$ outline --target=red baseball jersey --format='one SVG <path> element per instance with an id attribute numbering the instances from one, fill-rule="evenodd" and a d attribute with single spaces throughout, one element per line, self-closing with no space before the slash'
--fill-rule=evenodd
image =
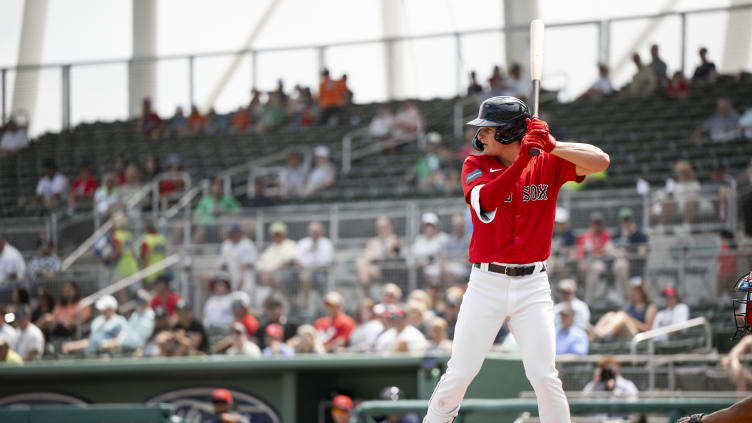
<path id="1" fill-rule="evenodd" d="M 577 176 L 574 164 L 557 156 L 541 152 L 539 156 L 532 158 L 516 182 L 513 190 L 502 206 L 495 210 L 481 210 L 479 196 L 480 188 L 504 172 L 506 168 L 495 156 L 476 155 L 468 156 L 463 163 L 461 182 L 466 202 L 470 205 L 473 224 L 473 232 L 469 249 L 469 261 L 475 263 L 496 262 L 514 264 L 523 264 L 545 260 L 549 257 L 558 190 L 566 181 L 582 182 L 585 176 Z"/>

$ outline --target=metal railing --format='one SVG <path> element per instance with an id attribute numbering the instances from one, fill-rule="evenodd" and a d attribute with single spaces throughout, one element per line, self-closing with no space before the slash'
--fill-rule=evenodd
<path id="1" fill-rule="evenodd" d="M 675 419 L 683 415 L 697 413 L 708 413 L 731 406 L 737 401 L 737 397 L 725 398 L 699 398 L 690 398 L 643 399 L 636 401 L 609 399 L 577 399 L 568 401 L 572 415 L 598 413 L 666 413 Z M 524 413 L 522 412 L 536 413 L 538 409 L 538 401 L 531 399 L 468 399 L 463 401 L 459 411 L 459 415 L 454 421 L 458 423 L 470 414 Z M 412 413 L 425 414 L 428 404 L 427 400 L 413 400 L 385 401 L 364 401 L 356 409 L 358 423 L 374 423 L 377 416 Z"/>
<path id="2" fill-rule="evenodd" d="M 388 139 L 378 140 L 373 140 L 368 131 L 368 127 L 363 127 L 349 132 L 343 136 L 341 143 L 342 147 L 341 168 L 341 174 L 346 175 L 349 173 L 352 167 L 352 162 L 384 151 L 396 147 L 415 142 L 422 148 L 425 147 L 425 135 L 423 126 L 420 126 L 416 139 L 402 139 L 394 137 Z"/>
<path id="3" fill-rule="evenodd" d="M 648 342 L 648 355 L 655 355 L 655 344 L 656 338 L 661 338 L 671 334 L 683 331 L 687 329 L 699 326 L 703 326 L 705 337 L 705 342 L 704 351 L 708 352 L 712 350 L 712 329 L 710 323 L 706 317 L 697 317 L 684 322 L 677 323 L 663 327 L 640 333 L 634 336 L 630 344 L 630 350 L 631 354 L 635 355 L 637 351 L 638 345 L 642 342 Z"/>
<path id="4" fill-rule="evenodd" d="M 113 294 L 134 284 L 149 276 L 162 271 L 175 264 L 181 261 L 181 254 L 173 254 L 156 263 L 145 268 L 90 295 L 80 300 L 77 307 L 77 338 L 81 338 L 82 334 L 82 311 L 96 302 L 101 296 Z"/>
<path id="5" fill-rule="evenodd" d="M 453 74 L 456 95 L 462 94 L 465 88 L 463 75 L 473 67 L 463 53 L 463 38 L 472 36 L 516 33 L 529 31 L 528 25 L 486 28 L 463 31 L 358 40 L 319 45 L 315 44 L 270 48 L 230 50 L 198 54 L 183 54 L 103 60 L 41 64 L 22 64 L 0 68 L 0 119 L 4 122 L 8 116 L 9 89 L 8 85 L 9 73 L 51 71 L 58 71 L 62 96 L 59 128 L 38 128 L 34 132 L 53 129 L 66 129 L 78 122 L 71 118 L 71 110 L 87 108 L 70 100 L 75 97 L 77 87 L 70 76 L 85 67 L 102 66 L 124 66 L 122 84 L 127 84 L 127 80 L 137 67 L 158 62 L 184 62 L 187 82 L 183 98 L 187 98 L 190 104 L 197 104 L 196 94 L 196 61 L 220 57 L 248 57 L 251 62 L 250 88 L 258 88 L 259 68 L 263 67 L 263 56 L 267 53 L 315 51 L 310 63 L 311 81 L 318 81 L 318 71 L 326 66 L 327 51 L 356 46 L 381 45 L 387 53 L 383 73 L 388 81 L 393 81 L 394 68 L 391 64 L 395 44 L 426 40 L 445 39 L 454 41 L 454 51 L 449 51 L 457 69 Z M 657 20 L 672 17 L 678 18 L 680 70 L 687 72 L 687 35 L 691 30 L 689 16 L 722 12 L 732 13 L 752 8 L 752 3 L 731 6 L 618 17 L 601 20 L 589 20 L 547 23 L 547 30 L 552 31 L 576 27 L 593 28 L 597 30 L 595 43 L 597 61 L 611 64 L 611 36 L 614 24 L 648 19 Z M 166 103 L 171 108 L 182 101 L 171 99 Z M 619 59 L 617 66 L 623 65 L 629 59 L 625 56 Z M 382 97 L 389 98 L 390 87 L 386 87 Z M 345 64 L 338 67 L 348 68 Z M 121 109 L 127 111 L 127 105 Z M 118 119 L 127 117 L 120 115 Z M 354 86 L 356 92 L 360 89 Z"/>

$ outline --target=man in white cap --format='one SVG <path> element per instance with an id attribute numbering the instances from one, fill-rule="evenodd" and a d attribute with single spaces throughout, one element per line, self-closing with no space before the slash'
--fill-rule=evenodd
<path id="1" fill-rule="evenodd" d="M 557 283 L 558 293 L 558 298 L 559 302 L 554 306 L 555 320 L 555 325 L 557 329 L 561 327 L 560 311 L 565 307 L 565 304 L 574 311 L 574 325 L 586 331 L 587 331 L 590 325 L 590 313 L 589 306 L 583 301 L 577 298 L 577 285 L 574 279 L 562 279 Z"/>
<path id="2" fill-rule="evenodd" d="M 416 237 L 412 247 L 412 251 L 416 265 L 420 267 L 436 262 L 443 247 L 450 237 L 447 234 L 439 231 L 439 218 L 435 213 L 427 212 L 423 214 L 421 219 L 422 233 Z"/>
<path id="3" fill-rule="evenodd" d="M 95 307 L 100 314 L 92 322 L 90 328 L 90 338 L 77 341 L 73 341 L 63 344 L 62 349 L 63 353 L 86 349 L 90 352 L 96 352 L 104 341 L 115 339 L 119 336 L 120 332 L 127 326 L 127 320 L 122 316 L 117 314 L 118 302 L 112 295 L 105 295 L 96 300 Z"/>
<path id="4" fill-rule="evenodd" d="M 329 156 L 330 155 L 329 148 L 323 145 L 320 145 L 314 148 L 314 166 L 309 173 L 304 191 L 304 196 L 309 196 L 315 192 L 332 186 L 336 181 L 336 170 L 330 161 Z"/>
<path id="5" fill-rule="evenodd" d="M 45 340 L 41 330 L 31 322 L 31 311 L 28 305 L 23 304 L 15 312 L 15 319 L 17 323 L 17 332 L 11 348 L 16 351 L 25 361 L 31 361 L 40 358 L 44 351 Z"/>

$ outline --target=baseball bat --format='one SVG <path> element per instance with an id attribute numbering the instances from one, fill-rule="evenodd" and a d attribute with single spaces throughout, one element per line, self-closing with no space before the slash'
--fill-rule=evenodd
<path id="1" fill-rule="evenodd" d="M 538 18 L 531 21 L 530 30 L 530 66 L 532 86 L 532 101 L 533 117 L 538 117 L 539 105 L 539 94 L 541 79 L 543 64 L 544 22 Z M 535 148 L 531 148 L 528 153 L 532 156 L 538 156 L 541 152 Z"/>

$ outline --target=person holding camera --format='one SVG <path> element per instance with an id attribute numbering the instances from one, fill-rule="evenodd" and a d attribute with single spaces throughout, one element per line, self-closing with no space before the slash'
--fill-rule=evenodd
<path id="1" fill-rule="evenodd" d="M 610 398 L 614 398 L 630 400 L 636 400 L 639 392 L 635 384 L 631 381 L 621 376 L 620 369 L 620 362 L 613 356 L 607 355 L 600 360 L 594 372 L 594 378 L 583 388 L 583 393 L 587 395 L 597 392 L 608 392 Z"/>

